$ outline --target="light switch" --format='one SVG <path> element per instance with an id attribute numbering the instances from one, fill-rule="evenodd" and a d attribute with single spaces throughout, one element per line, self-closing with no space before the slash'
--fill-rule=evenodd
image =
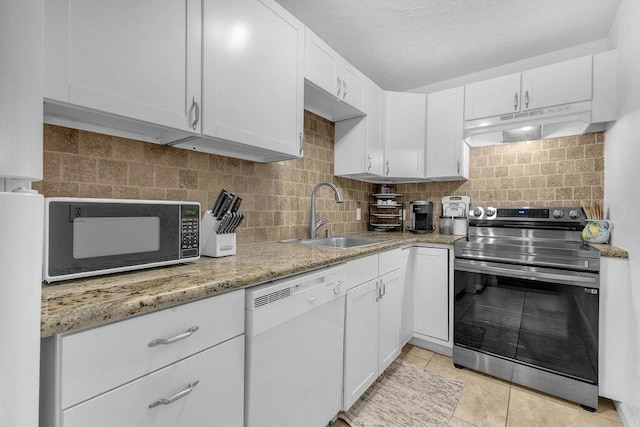
<path id="1" fill-rule="evenodd" d="M 361 208 L 357 208 L 356 211 L 356 220 L 360 220 L 362 219 L 362 215 Z"/>

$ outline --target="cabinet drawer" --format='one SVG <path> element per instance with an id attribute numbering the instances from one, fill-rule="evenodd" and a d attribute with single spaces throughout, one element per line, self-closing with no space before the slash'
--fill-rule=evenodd
<path id="1" fill-rule="evenodd" d="M 388 273 L 392 271 L 400 268 L 402 260 L 402 254 L 401 249 L 395 249 L 389 251 L 381 252 L 379 255 L 379 275 L 381 276 Z"/>
<path id="2" fill-rule="evenodd" d="M 63 427 L 109 427 L 118 426 L 145 427 L 208 426 L 241 427 L 243 423 L 244 367 L 244 336 L 241 336 L 148 375 L 130 383 L 66 410 L 62 413 Z M 189 384 L 195 381 L 199 381 L 190 392 L 168 404 L 159 404 L 151 409 L 150 404 L 160 399 L 168 399 L 189 388 Z"/>
<path id="3" fill-rule="evenodd" d="M 244 290 L 217 296 L 83 331 L 61 336 L 59 352 L 60 359 L 61 401 L 63 409 L 160 368 L 243 333 L 244 329 Z M 149 345 L 153 340 L 168 338 L 179 337 L 168 344 Z M 189 336 L 188 330 L 199 328 Z"/>
<path id="4" fill-rule="evenodd" d="M 374 279 L 378 277 L 378 254 L 368 256 L 352 260 L 347 262 L 348 278 L 347 285 L 345 290 L 348 290 L 363 283 Z"/>

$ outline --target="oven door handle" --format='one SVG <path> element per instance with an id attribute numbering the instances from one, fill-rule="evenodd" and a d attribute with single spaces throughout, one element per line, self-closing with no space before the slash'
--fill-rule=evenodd
<path id="1" fill-rule="evenodd" d="M 569 272 L 565 274 L 554 272 L 536 267 L 503 265 L 482 261 L 477 261 L 461 259 L 455 259 L 455 270 L 485 274 L 492 274 L 510 277 L 549 282 L 554 281 L 558 283 L 595 288 L 599 288 L 599 278 L 597 274 L 580 274 Z"/>

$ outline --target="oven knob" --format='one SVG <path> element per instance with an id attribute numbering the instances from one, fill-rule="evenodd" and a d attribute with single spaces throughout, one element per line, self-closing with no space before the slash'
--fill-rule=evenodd
<path id="1" fill-rule="evenodd" d="M 569 215 L 570 218 L 572 219 L 576 219 L 580 217 L 580 212 L 577 210 L 570 210 Z"/>
<path id="2" fill-rule="evenodd" d="M 480 207 L 476 207 L 472 212 L 473 216 L 477 217 L 481 217 L 483 214 L 483 209 Z"/>
<path id="3" fill-rule="evenodd" d="M 554 218 L 562 218 L 564 214 L 565 213 L 561 210 L 558 209 L 554 210 L 552 214 Z"/>
<path id="4" fill-rule="evenodd" d="M 488 207 L 485 211 L 486 216 L 489 217 L 493 216 L 497 213 L 496 212 L 495 208 L 491 207 Z"/>

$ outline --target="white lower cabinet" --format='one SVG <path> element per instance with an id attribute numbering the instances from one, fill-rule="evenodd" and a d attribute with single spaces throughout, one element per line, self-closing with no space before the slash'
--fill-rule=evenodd
<path id="1" fill-rule="evenodd" d="M 442 351 L 442 346 L 448 349 L 447 354 L 451 351 L 452 334 L 451 332 L 453 315 L 451 285 L 449 250 L 445 248 L 417 247 L 415 251 L 414 284 L 414 337 L 420 340 L 421 345 L 427 340 L 436 346 L 429 349 Z"/>
<path id="2" fill-rule="evenodd" d="M 41 347 L 41 374 L 40 427 L 113 426 L 242 426 L 244 398 L 244 289 L 181 305 L 84 330 L 65 333 L 43 339 Z"/>
<path id="3" fill-rule="evenodd" d="M 347 411 L 400 353 L 400 269 L 401 251 L 397 249 L 377 255 L 373 255 L 347 263 L 349 274 L 349 288 L 346 301 L 345 342 L 344 379 L 343 409 Z M 371 278 L 373 270 L 378 277 Z"/>
<path id="4" fill-rule="evenodd" d="M 243 426 L 243 401 L 244 337 L 240 336 L 209 349 L 113 390 L 63 411 L 62 422 L 65 427 L 130 427 L 221 426 Z"/>

